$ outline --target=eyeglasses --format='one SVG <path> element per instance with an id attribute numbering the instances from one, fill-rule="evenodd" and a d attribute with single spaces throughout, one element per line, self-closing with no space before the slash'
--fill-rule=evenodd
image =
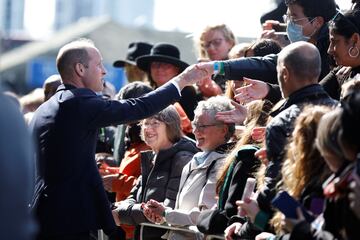
<path id="1" fill-rule="evenodd" d="M 219 126 L 224 124 L 201 124 L 194 122 L 191 123 L 193 130 L 197 129 L 199 131 L 204 131 L 206 128 L 214 126 Z"/>
<path id="2" fill-rule="evenodd" d="M 222 38 L 217 38 L 215 39 L 214 39 L 210 41 L 206 42 L 203 44 L 202 45 L 203 48 L 207 49 L 211 47 L 212 45 L 214 48 L 218 48 L 221 44 L 223 40 L 226 40 Z"/>
<path id="3" fill-rule="evenodd" d="M 159 127 L 161 123 L 160 121 L 156 121 L 148 122 L 145 121 L 141 124 L 143 128 L 149 128 L 149 127 L 153 128 L 157 128 Z"/>
<path id="4" fill-rule="evenodd" d="M 297 19 L 291 16 L 292 15 L 285 14 L 284 16 L 283 14 L 283 19 L 285 23 L 291 22 L 296 23 L 302 20 L 308 19 L 310 22 L 314 20 L 316 18 L 314 17 L 309 17 L 299 18 Z"/>

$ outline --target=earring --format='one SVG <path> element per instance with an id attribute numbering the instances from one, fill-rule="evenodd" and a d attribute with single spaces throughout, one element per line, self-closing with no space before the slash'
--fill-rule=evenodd
<path id="1" fill-rule="evenodd" d="M 353 47 L 349 48 L 348 53 L 349 56 L 353 58 L 357 58 L 358 57 L 360 53 L 359 49 L 355 46 L 351 46 Z M 355 50 L 355 54 L 353 54 L 353 50 Z"/>

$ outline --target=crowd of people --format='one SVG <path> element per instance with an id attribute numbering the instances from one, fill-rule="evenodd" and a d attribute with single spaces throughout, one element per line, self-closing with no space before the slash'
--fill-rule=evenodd
<path id="1" fill-rule="evenodd" d="M 0 228 L 6 239 L 27 240 L 98 240 L 98 230 L 102 230 L 110 239 L 206 239 L 210 234 L 225 239 L 254 239 L 258 240 L 291 239 L 355 240 L 360 238 L 360 127 L 360 7 L 357 0 L 352 0 L 352 9 L 340 12 L 334 0 L 285 0 L 279 1 L 279 8 L 264 16 L 264 32 L 260 38 L 250 43 L 238 43 L 232 30 L 224 24 L 206 26 L 202 32 L 194 37 L 194 45 L 198 52 L 198 63 L 189 64 L 182 60 L 180 50 L 171 43 L 147 43 L 146 39 L 129 43 L 126 59 L 115 61 L 113 66 L 124 69 L 128 82 L 117 94 L 111 84 L 103 80 L 107 70 L 103 66 L 101 53 L 90 39 L 78 39 L 63 46 L 58 52 L 56 63 L 59 75 L 50 76 L 44 83 L 43 89 L 21 98 L 10 92 L 1 93 L 2 114 L 1 165 L 6 179 L 0 185 L 7 197 L 0 205 L 1 212 L 10 217 L 2 219 Z M 281 26 L 288 39 L 280 39 L 278 32 Z"/>

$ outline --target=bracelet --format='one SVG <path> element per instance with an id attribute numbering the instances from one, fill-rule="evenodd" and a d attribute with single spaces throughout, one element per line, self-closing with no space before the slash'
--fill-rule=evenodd
<path id="1" fill-rule="evenodd" d="M 214 70 L 214 74 L 224 75 L 225 71 L 224 70 L 224 63 L 220 61 L 216 61 L 213 65 Z"/>

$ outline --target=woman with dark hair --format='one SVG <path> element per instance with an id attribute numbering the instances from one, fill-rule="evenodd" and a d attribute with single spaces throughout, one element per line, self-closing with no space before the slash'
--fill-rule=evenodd
<path id="1" fill-rule="evenodd" d="M 360 72 L 360 9 L 354 9 L 343 14 L 338 11 L 334 17 L 329 23 L 330 44 L 327 52 L 333 57 L 338 66 L 322 79 L 320 83 L 333 99 L 340 99 L 340 94 L 341 86 L 350 79 Z"/>

